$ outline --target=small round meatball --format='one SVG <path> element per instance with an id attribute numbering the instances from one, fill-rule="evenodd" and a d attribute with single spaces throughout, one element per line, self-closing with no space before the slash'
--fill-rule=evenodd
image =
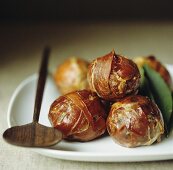
<path id="1" fill-rule="evenodd" d="M 156 71 L 157 71 L 167 84 L 171 89 L 172 86 L 172 82 L 171 77 L 168 71 L 164 65 L 160 62 L 153 56 L 150 56 L 146 57 L 138 57 L 134 59 L 134 62 L 139 66 L 137 67 L 141 67 L 145 64 L 147 64 Z"/>
<path id="2" fill-rule="evenodd" d="M 54 79 L 57 86 L 61 94 L 66 94 L 70 92 L 78 90 L 89 89 L 89 86 L 87 80 L 87 75 L 88 67 L 89 63 L 86 61 L 82 59 L 74 57 L 70 57 L 72 58 L 67 59 L 64 63 L 58 66 L 54 74 Z"/>
<path id="3" fill-rule="evenodd" d="M 115 54 L 114 50 L 108 54 L 102 57 L 96 59 L 90 64 L 88 74 L 88 82 L 91 90 L 97 93 L 98 96 L 106 100 L 115 101 L 124 97 L 130 94 L 135 94 L 139 86 L 140 82 L 140 74 L 137 66 L 132 60 L 128 59 L 127 58 L 120 55 Z"/>
<path id="4" fill-rule="evenodd" d="M 83 91 L 78 91 L 67 94 L 63 96 L 61 96 L 56 100 L 51 105 L 48 117 L 52 125 L 63 133 L 65 139 L 81 141 L 89 141 L 94 139 L 100 136 L 105 132 L 106 128 L 106 113 L 104 108 L 101 102 L 99 97 L 96 94 L 86 90 L 81 90 Z"/>
<path id="5" fill-rule="evenodd" d="M 112 106 L 106 122 L 108 132 L 113 139 L 114 141 L 123 146 L 128 147 L 135 147 L 143 145 L 150 145 L 157 140 L 158 142 L 161 138 L 161 136 L 164 132 L 164 124 L 161 112 L 160 111 L 156 104 L 151 101 L 148 97 L 133 95 L 135 96 L 129 96 L 118 102 L 113 104 Z"/>

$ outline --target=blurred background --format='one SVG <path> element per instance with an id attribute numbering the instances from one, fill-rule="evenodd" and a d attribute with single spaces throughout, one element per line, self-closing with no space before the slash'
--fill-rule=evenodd
<path id="1" fill-rule="evenodd" d="M 91 60 L 96 57 L 103 55 L 114 49 L 118 53 L 123 54 L 132 58 L 136 56 L 153 54 L 154 55 L 164 62 L 169 63 L 172 61 L 171 56 L 173 53 L 173 6 L 170 0 L 94 0 L 80 1 L 82 0 L 36 0 L 23 0 L 6 0 L 0 2 L 0 56 L 1 60 L 0 62 L 2 66 L 8 65 L 12 62 L 14 66 L 24 62 L 32 63 L 34 69 L 38 64 L 43 47 L 48 44 L 52 49 L 52 58 L 50 62 L 54 67 L 61 62 L 67 57 L 72 56 L 77 56 Z"/>
<path id="2" fill-rule="evenodd" d="M 97 19 L 101 20 L 106 19 L 118 20 L 127 19 L 127 20 L 132 19 L 143 19 L 148 20 L 159 19 L 164 19 L 168 20 L 173 18 L 172 5 L 171 0 L 120 0 L 89 0 L 85 1 L 77 0 L 36 0 L 38 1 L 32 0 L 24 0 L 26 1 L 18 0 L 7 0 L 1 1 L 0 10 L 0 16 L 2 20 L 15 20 L 19 21 L 20 20 L 29 21 L 38 20 L 36 21 L 45 20 L 92 20 Z"/>

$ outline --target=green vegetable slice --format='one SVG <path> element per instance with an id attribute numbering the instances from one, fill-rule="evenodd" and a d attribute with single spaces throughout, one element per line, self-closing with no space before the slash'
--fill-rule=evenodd
<path id="1" fill-rule="evenodd" d="M 168 126 L 168 132 L 169 130 L 170 132 L 173 127 L 173 109 L 172 107 L 172 112 Z M 173 91 L 172 93 L 172 102 L 173 100 Z"/>
<path id="2" fill-rule="evenodd" d="M 171 116 L 173 107 L 172 96 L 171 91 L 163 79 L 160 75 L 159 73 L 154 70 L 149 66 L 146 63 L 143 67 L 147 78 L 148 78 L 149 82 L 149 85 L 151 88 L 154 99 L 156 103 L 160 109 L 162 113 L 165 124 L 165 129 L 167 132 L 169 125 Z"/>
<path id="3" fill-rule="evenodd" d="M 140 84 L 139 90 L 139 94 L 140 94 L 144 96 L 148 96 L 153 102 L 154 100 L 154 98 L 151 90 L 149 86 L 149 82 L 144 73 L 144 69 L 141 67 L 139 70 L 141 75 Z"/>

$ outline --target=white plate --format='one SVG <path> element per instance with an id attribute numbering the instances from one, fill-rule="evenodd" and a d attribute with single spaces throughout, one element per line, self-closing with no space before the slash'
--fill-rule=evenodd
<path id="1" fill-rule="evenodd" d="M 32 148 L 32 150 L 43 155 L 61 159 L 82 161 L 103 162 L 118 162 L 141 161 L 164 160 L 173 159 L 173 131 L 169 137 L 170 138 L 163 139 L 162 143 L 157 143 L 150 146 L 139 147 L 135 148 L 126 148 L 114 143 L 109 136 L 88 142 L 84 143 L 78 142 L 72 142 L 62 141 L 58 144 L 50 148 Z M 32 122 L 32 116 L 34 104 L 35 94 L 36 89 L 37 75 L 35 74 L 25 80 L 18 86 L 13 95 L 10 102 L 8 112 L 8 123 L 9 127 L 17 125 L 21 125 Z M 45 90 L 39 122 L 45 125 L 50 126 L 48 118 L 48 113 L 50 105 L 59 95 L 59 94 L 50 75 L 48 76 Z M 171 65 L 167 65 L 168 68 L 173 78 L 173 68 Z"/>

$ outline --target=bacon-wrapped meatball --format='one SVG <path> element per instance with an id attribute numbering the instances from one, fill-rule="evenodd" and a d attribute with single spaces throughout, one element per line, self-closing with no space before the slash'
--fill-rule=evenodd
<path id="1" fill-rule="evenodd" d="M 62 64 L 58 66 L 54 74 L 54 79 L 57 86 L 61 94 L 65 94 L 78 90 L 88 89 L 89 87 L 87 79 L 87 75 L 88 67 L 89 63 L 86 61 L 82 59 L 74 57 L 70 57 Z"/>
<path id="2" fill-rule="evenodd" d="M 105 110 L 101 102 L 99 97 L 96 94 L 86 90 L 80 90 L 82 91 L 78 91 L 70 93 L 60 97 L 52 103 L 49 113 L 49 119 L 52 125 L 63 133 L 65 139 L 75 140 L 80 141 L 87 141 L 92 140 L 100 136 L 105 132 L 106 128 L 106 115 Z"/>
<path id="3" fill-rule="evenodd" d="M 147 97 L 134 95 L 135 96 L 129 96 L 118 102 L 113 104 L 106 122 L 107 126 L 108 132 L 115 142 L 116 142 L 123 146 L 128 147 L 135 147 L 143 145 L 150 145 L 157 140 L 159 141 L 161 136 L 164 132 L 164 124 L 161 112 L 160 111 L 156 104 L 154 103 L 148 98 Z"/>
<path id="4" fill-rule="evenodd" d="M 145 64 L 147 64 L 160 74 L 160 75 L 165 81 L 170 88 L 171 88 L 172 84 L 171 76 L 170 75 L 168 71 L 164 65 L 160 62 L 153 56 L 149 56 L 147 57 L 138 57 L 134 59 L 134 62 L 139 66 L 137 67 L 141 67 Z"/>
<path id="5" fill-rule="evenodd" d="M 122 56 L 118 55 L 113 51 L 108 54 L 102 57 L 96 59 L 90 64 L 88 74 L 88 82 L 91 90 L 97 93 L 97 95 L 106 100 L 117 101 L 115 100 L 120 99 L 130 94 L 134 94 L 137 90 L 139 86 L 140 78 L 140 74 L 137 66 L 133 61 Z"/>

